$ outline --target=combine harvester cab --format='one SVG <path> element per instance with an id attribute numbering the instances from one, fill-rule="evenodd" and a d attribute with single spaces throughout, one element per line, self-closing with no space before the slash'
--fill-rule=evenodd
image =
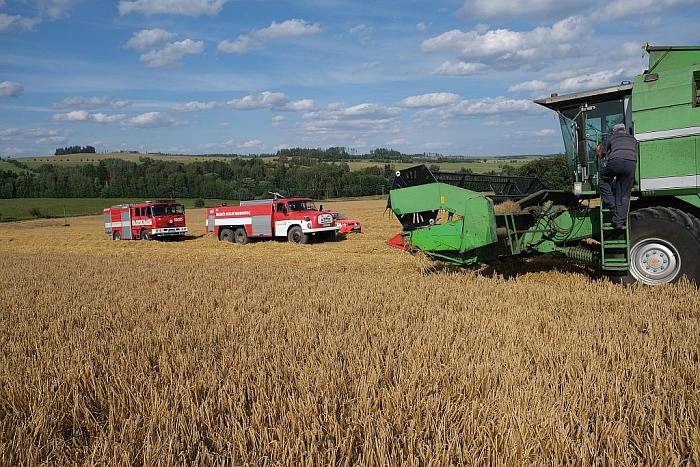
<path id="1" fill-rule="evenodd" d="M 422 251 L 428 256 L 459 265 L 470 265 L 503 257 L 525 254 L 560 254 L 596 266 L 601 272 L 625 283 L 640 282 L 649 286 L 674 282 L 684 277 L 698 282 L 700 276 L 700 47 L 647 47 L 650 57 L 648 70 L 630 82 L 607 88 L 551 97 L 535 101 L 558 114 L 573 181 L 571 189 L 562 191 L 524 189 L 510 194 L 486 189 L 472 180 L 448 188 L 445 183 L 456 183 L 454 178 L 431 174 L 423 165 L 398 171 L 388 204 L 403 226 L 403 233 L 389 241 L 391 245 Z M 595 145 L 603 145 L 613 126 L 622 122 L 639 142 L 639 157 L 629 216 L 624 230 L 612 226 L 612 209 L 602 204 L 599 189 L 600 174 L 604 163 L 595 156 Z M 516 202 L 513 212 L 495 213 L 491 202 L 510 198 Z"/>
<path id="2" fill-rule="evenodd" d="M 252 239 L 286 238 L 291 243 L 308 243 L 312 240 L 329 240 L 334 239 L 340 227 L 336 223 L 331 212 L 319 210 L 311 199 L 299 197 L 284 197 L 276 193 L 273 199 L 242 201 L 239 206 L 220 206 L 209 209 L 205 226 L 207 233 L 223 241 L 246 244 Z"/>
<path id="3" fill-rule="evenodd" d="M 105 233 L 111 240 L 148 240 L 160 238 L 182 238 L 187 232 L 184 206 L 172 200 L 161 200 L 157 201 L 147 201 L 142 203 L 117 205 L 104 209 L 104 217 Z"/>

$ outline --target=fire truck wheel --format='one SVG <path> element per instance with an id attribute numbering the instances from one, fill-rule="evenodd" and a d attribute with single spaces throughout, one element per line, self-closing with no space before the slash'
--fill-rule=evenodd
<path id="1" fill-rule="evenodd" d="M 246 232 L 244 228 L 239 228 L 235 230 L 234 235 L 234 239 L 235 243 L 240 244 L 247 244 L 249 241 L 249 239 Z"/>
<path id="2" fill-rule="evenodd" d="M 233 242 L 234 240 L 234 234 L 233 230 L 229 229 L 222 229 L 220 233 L 220 238 L 218 238 L 222 241 Z"/>
<path id="3" fill-rule="evenodd" d="M 147 230 L 142 230 L 140 234 L 140 238 L 143 240 L 147 241 L 151 240 L 151 237 Z"/>
<path id="4" fill-rule="evenodd" d="M 120 240 L 121 238 L 120 233 L 118 231 L 113 233 L 113 240 Z"/>
<path id="5" fill-rule="evenodd" d="M 292 226 L 288 232 L 288 241 L 292 243 L 305 244 L 309 242 L 309 236 L 306 234 L 304 234 L 300 226 Z"/>

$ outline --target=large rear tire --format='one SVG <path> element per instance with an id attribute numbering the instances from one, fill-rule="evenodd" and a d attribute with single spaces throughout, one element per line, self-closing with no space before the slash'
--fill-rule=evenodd
<path id="1" fill-rule="evenodd" d="M 623 282 L 628 283 L 638 282 L 650 286 L 676 282 L 684 277 L 700 284 L 700 220 L 694 216 L 678 209 L 666 207 L 649 207 L 630 212 L 630 268 L 627 276 L 623 278 Z"/>
<path id="2" fill-rule="evenodd" d="M 233 242 L 234 240 L 234 234 L 233 230 L 227 228 L 220 230 L 219 239 L 220 241 Z"/>
<path id="3" fill-rule="evenodd" d="M 300 226 L 296 225 L 291 227 L 288 231 L 287 239 L 288 238 L 289 243 L 306 244 L 309 242 L 309 235 L 304 234 Z"/>
<path id="4" fill-rule="evenodd" d="M 248 243 L 249 241 L 249 237 L 248 237 L 245 229 L 241 227 L 237 228 L 234 232 L 234 239 L 235 243 L 243 245 Z"/>

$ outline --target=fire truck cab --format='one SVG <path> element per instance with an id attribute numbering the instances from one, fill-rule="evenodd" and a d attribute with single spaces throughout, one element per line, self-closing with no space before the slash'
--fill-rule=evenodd
<path id="1" fill-rule="evenodd" d="M 184 206 L 172 200 L 160 200 L 156 201 L 147 201 L 142 203 L 117 205 L 104 209 L 104 223 L 106 235 L 113 240 L 139 240 L 147 240 L 164 237 L 181 238 L 188 230 L 186 226 Z"/>
<path id="2" fill-rule="evenodd" d="M 207 233 L 214 236 L 220 240 L 242 244 L 248 243 L 250 239 L 259 238 L 287 238 L 288 242 L 299 243 L 307 243 L 313 239 L 318 240 L 328 240 L 334 238 L 339 229 L 331 213 L 317 208 L 312 200 L 308 198 L 296 197 L 285 198 L 278 195 L 273 199 L 242 201 L 239 206 L 221 206 L 208 209 L 207 219 L 205 223 Z"/>

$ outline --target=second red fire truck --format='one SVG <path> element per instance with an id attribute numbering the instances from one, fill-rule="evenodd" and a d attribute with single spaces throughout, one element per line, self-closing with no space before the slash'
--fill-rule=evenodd
<path id="1" fill-rule="evenodd" d="M 146 240 L 165 237 L 180 238 L 189 231 L 186 226 L 184 206 L 172 200 L 160 200 L 158 201 L 147 201 L 142 203 L 117 205 L 104 209 L 104 220 L 105 232 L 110 239 L 117 240 L 139 239 Z"/>
<path id="2" fill-rule="evenodd" d="M 240 206 L 221 206 L 208 209 L 206 224 L 207 233 L 216 237 L 220 240 L 244 244 L 255 238 L 285 238 L 292 243 L 307 243 L 313 239 L 320 240 L 328 240 L 334 238 L 339 228 L 330 212 L 317 209 L 313 201 L 309 198 L 293 197 L 285 198 L 277 194 L 273 199 L 245 201 L 241 201 Z"/>

